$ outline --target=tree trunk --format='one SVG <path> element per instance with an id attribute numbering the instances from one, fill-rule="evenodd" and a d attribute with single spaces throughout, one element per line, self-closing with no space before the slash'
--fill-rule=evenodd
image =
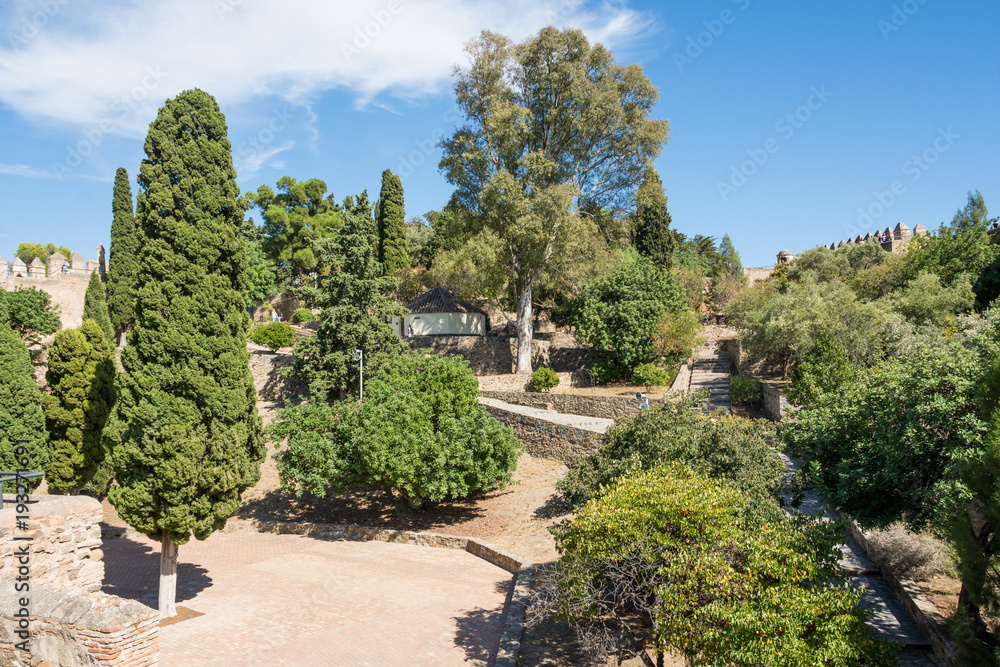
<path id="1" fill-rule="evenodd" d="M 531 297 L 533 293 L 530 286 L 523 289 L 518 301 L 517 314 L 518 342 L 516 367 L 515 374 L 532 374 L 532 364 L 531 355 L 533 334 L 532 311 Z"/>
<path id="2" fill-rule="evenodd" d="M 160 577 L 158 606 L 160 619 L 173 617 L 177 615 L 175 603 L 176 595 L 178 547 L 171 538 L 168 531 L 164 531 L 161 543 Z"/>

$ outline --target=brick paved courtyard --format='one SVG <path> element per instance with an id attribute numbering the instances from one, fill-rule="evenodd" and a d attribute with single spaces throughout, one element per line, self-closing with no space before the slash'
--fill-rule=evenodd
<path id="1" fill-rule="evenodd" d="M 327 541 L 298 535 L 247 534 L 215 534 L 203 543 L 193 540 L 179 549 L 177 605 L 205 614 L 161 628 L 161 666 L 170 667 L 205 665 L 441 665 L 492 665 L 502 632 L 503 610 L 512 582 L 511 574 L 463 551 L 378 542 Z M 141 538 L 106 539 L 104 546 L 106 569 L 104 591 L 156 607 L 160 544 Z"/>

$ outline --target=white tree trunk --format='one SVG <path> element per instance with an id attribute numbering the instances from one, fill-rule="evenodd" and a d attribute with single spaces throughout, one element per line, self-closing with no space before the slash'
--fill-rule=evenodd
<path id="1" fill-rule="evenodd" d="M 533 335 L 531 295 L 532 291 L 529 285 L 521 294 L 518 302 L 517 315 L 518 343 L 516 369 L 516 374 L 532 374 L 532 362 L 531 355 Z"/>
<path id="2" fill-rule="evenodd" d="M 160 577 L 158 606 L 160 619 L 173 617 L 177 615 L 175 603 L 176 597 L 178 546 L 170 537 L 168 532 L 164 531 L 161 543 Z"/>

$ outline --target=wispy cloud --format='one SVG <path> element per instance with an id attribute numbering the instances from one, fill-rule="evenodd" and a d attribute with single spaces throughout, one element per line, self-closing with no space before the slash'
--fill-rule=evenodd
<path id="1" fill-rule="evenodd" d="M 236 156 L 234 165 L 241 179 L 255 175 L 265 164 L 276 169 L 280 169 L 283 165 L 283 161 L 276 160 L 272 160 L 273 157 L 294 147 L 295 141 L 290 141 L 285 144 L 269 148 L 263 149 L 245 156 Z"/>
<path id="2" fill-rule="evenodd" d="M 47 179 L 56 178 L 52 172 L 21 164 L 6 164 L 0 163 L 0 174 L 40 179 Z"/>
<path id="3" fill-rule="evenodd" d="M 598 3 L 576 0 L 362 0 L 350 3 L 289 0 L 279 3 L 262 0 L 161 0 L 155 3 L 121 0 L 111 3 L 83 0 L 65 4 L 26 40 L 0 40 L 0 101 L 30 121 L 90 127 L 111 120 L 111 133 L 141 136 L 163 100 L 186 88 L 199 87 L 211 92 L 226 107 L 271 96 L 298 105 L 309 105 L 323 92 L 337 88 L 353 91 L 360 105 L 375 103 L 382 95 L 415 100 L 447 88 L 451 67 L 462 59 L 462 45 L 485 27 L 519 40 L 548 25 L 582 28 L 592 40 L 614 47 L 627 45 L 654 30 L 654 20 L 619 1 Z M 0 21 L 0 36 L 16 32 L 35 0 L 12 0 Z M 150 70 L 161 77 L 152 93 L 146 93 Z"/>

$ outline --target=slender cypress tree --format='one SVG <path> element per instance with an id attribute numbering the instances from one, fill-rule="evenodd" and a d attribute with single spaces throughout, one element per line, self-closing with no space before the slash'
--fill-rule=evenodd
<path id="1" fill-rule="evenodd" d="M 136 319 L 121 357 L 125 372 L 119 384 L 119 402 L 110 429 L 117 483 L 108 494 L 123 520 L 162 545 L 159 607 L 161 619 L 175 614 L 177 548 L 193 536 L 201 541 L 223 525 L 240 504 L 240 493 L 257 482 L 265 452 L 244 334 L 248 321 L 241 294 L 245 283 L 245 246 L 237 236 L 244 213 L 224 117 L 213 97 L 195 88 L 167 101 L 151 124 L 144 146 L 147 157 L 140 165 L 137 216 L 144 267 L 137 280 Z"/>
<path id="2" fill-rule="evenodd" d="M 111 241 L 107 296 L 108 309 L 114 330 L 120 335 L 135 323 L 135 285 L 139 267 L 139 242 L 138 231 L 133 212 L 131 192 L 127 173 L 124 168 L 117 168 L 113 191 Z"/>
<path id="3" fill-rule="evenodd" d="M 376 210 L 379 239 L 379 258 L 383 265 L 386 275 L 393 275 L 397 270 L 409 266 L 407 247 L 403 189 L 399 176 L 388 170 L 383 171 L 380 195 Z"/>
<path id="4" fill-rule="evenodd" d="M 99 273 L 95 271 L 91 274 L 85 297 L 83 315 L 84 320 L 94 320 L 105 337 L 109 345 L 115 346 L 116 340 L 115 334 L 110 317 L 106 296 L 105 287 L 100 278 Z"/>
<path id="5" fill-rule="evenodd" d="M 49 489 L 57 493 L 69 493 L 83 488 L 91 479 L 104 459 L 103 431 L 116 399 L 115 379 L 116 371 L 112 344 L 97 321 L 85 318 L 80 328 L 59 331 L 49 351 L 46 377 L 51 393 L 44 396 L 42 402 L 49 438 L 49 457 L 46 476 Z"/>
<path id="6" fill-rule="evenodd" d="M 671 217 L 667 208 L 667 199 L 664 194 L 661 180 L 654 167 L 648 166 L 637 194 L 637 208 L 633 218 L 633 244 L 641 255 L 648 257 L 661 268 L 668 268 L 672 265 L 674 252 L 677 246 L 677 233 L 670 229 Z"/>
<path id="7" fill-rule="evenodd" d="M 408 348 L 389 323 L 390 318 L 402 318 L 407 311 L 394 303 L 389 294 L 396 288 L 397 278 L 384 275 L 374 250 L 376 238 L 374 223 L 362 211 L 345 212 L 345 222 L 340 232 L 339 245 L 344 250 L 338 261 L 341 270 L 334 273 L 323 283 L 319 301 L 324 308 L 321 322 L 316 334 L 301 340 L 293 350 L 297 359 L 294 371 L 308 383 L 313 396 L 336 395 L 357 387 L 359 368 L 353 357 L 353 349 L 361 349 L 364 353 L 364 374 L 373 378 L 388 356 L 401 354 Z"/>
<path id="8" fill-rule="evenodd" d="M 47 461 L 47 436 L 44 417 L 41 407 L 41 392 L 35 381 L 29 351 L 19 335 L 6 324 L 0 323 L 0 470 L 14 470 L 25 468 L 34 471 L 42 471 Z M 29 481 L 28 488 L 35 488 L 39 482 L 37 478 Z M 26 454 L 18 454 L 18 446 L 25 446 Z M 23 457 L 27 458 L 26 465 Z"/>

